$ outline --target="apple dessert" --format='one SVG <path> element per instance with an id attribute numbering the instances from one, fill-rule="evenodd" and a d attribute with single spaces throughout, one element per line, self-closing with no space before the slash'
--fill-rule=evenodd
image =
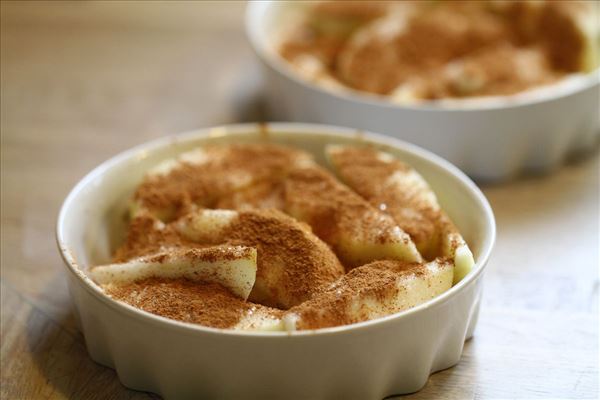
<path id="1" fill-rule="evenodd" d="M 331 168 L 323 167 L 308 153 L 289 147 L 264 143 L 204 146 L 163 162 L 148 172 L 130 199 L 128 232 L 123 244 L 115 251 L 112 264 L 93 266 L 89 274 L 108 296 L 154 314 L 180 321 L 217 328 L 241 330 L 288 331 L 340 326 L 374 319 L 408 309 L 440 295 L 462 279 L 475 264 L 471 251 L 456 227 L 440 207 L 435 194 L 417 171 L 389 154 L 370 147 L 332 145 L 326 148 L 325 157 Z"/>
<path id="2" fill-rule="evenodd" d="M 286 24 L 281 43 L 276 43 L 279 54 L 300 74 L 309 80 L 331 89 L 349 89 L 385 97 L 398 103 L 510 95 L 556 83 L 566 77 L 598 68 L 599 17 L 597 3 L 585 1 L 496 1 L 427 0 L 423 1 L 380 1 L 358 2 L 323 1 L 305 4 L 294 24 Z"/>

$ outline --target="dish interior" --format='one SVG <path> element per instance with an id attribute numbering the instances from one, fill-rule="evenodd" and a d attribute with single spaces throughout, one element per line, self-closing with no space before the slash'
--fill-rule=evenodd
<path id="1" fill-rule="evenodd" d="M 493 221 L 486 201 L 476 187 L 457 169 L 443 160 L 414 146 L 375 135 L 344 130 L 339 132 L 324 133 L 324 128 L 288 129 L 262 125 L 247 125 L 228 128 L 218 128 L 161 139 L 125 152 L 97 167 L 79 183 L 66 200 L 59 218 L 58 232 L 59 242 L 83 274 L 91 266 L 109 263 L 116 248 L 124 239 L 126 228 L 127 201 L 149 168 L 182 152 L 210 143 L 230 143 L 269 142 L 300 148 L 314 155 L 318 162 L 325 166 L 324 149 L 327 144 L 358 144 L 369 145 L 387 151 L 415 168 L 429 183 L 437 195 L 441 205 L 455 223 L 469 245 L 475 257 L 476 267 L 457 286 L 463 285 L 482 268 L 483 260 L 488 256 L 493 240 Z M 85 280 L 95 286 L 90 279 Z"/>

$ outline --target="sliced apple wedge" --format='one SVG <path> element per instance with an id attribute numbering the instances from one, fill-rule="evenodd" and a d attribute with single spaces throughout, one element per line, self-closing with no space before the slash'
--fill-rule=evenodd
<path id="1" fill-rule="evenodd" d="M 168 318 L 184 322 L 197 324 L 215 328 L 241 330 L 253 330 L 264 331 L 283 330 L 283 324 L 281 318 L 283 311 L 257 304 L 253 304 L 237 296 L 220 284 L 214 283 L 193 281 L 185 278 L 161 278 L 153 277 L 126 283 L 116 284 L 112 283 L 103 286 L 105 292 L 115 300 L 121 301 L 148 312 Z"/>
<path id="2" fill-rule="evenodd" d="M 388 214 L 411 236 L 422 255 L 429 260 L 439 257 L 446 257 L 454 260 L 456 267 L 454 279 L 456 283 L 469 272 L 474 264 L 473 256 L 468 246 L 452 222 L 440 207 L 436 196 L 427 183 L 417 171 L 387 153 L 364 147 L 342 146 L 328 146 L 326 152 L 327 158 L 340 179 L 374 206 Z"/>
<path id="3" fill-rule="evenodd" d="M 255 247 L 258 252 L 258 267 L 255 285 L 249 298 L 251 301 L 279 308 L 286 309 L 305 301 L 322 285 L 333 282 L 344 273 L 344 269 L 335 255 L 328 246 L 312 233 L 309 227 L 276 210 L 254 210 L 250 211 L 212 210 L 207 209 L 191 213 L 175 223 L 178 231 L 185 239 L 202 244 L 225 244 Z"/>
<path id="4" fill-rule="evenodd" d="M 425 264 L 406 263 L 395 261 L 379 261 L 353 269 L 333 284 L 325 288 L 310 300 L 287 311 L 283 318 L 283 325 L 288 330 L 315 329 L 350 324 L 374 319 L 402 311 L 423 303 L 443 293 L 452 286 L 453 274 L 453 263 L 439 259 Z"/>
<path id="5" fill-rule="evenodd" d="M 469 247 L 460 234 L 456 229 L 454 225 L 450 222 L 441 230 L 442 246 L 440 253 L 441 255 L 453 260 L 455 266 L 453 283 L 456 284 L 466 276 L 472 269 L 475 264 L 474 257 Z"/>
<path id="6" fill-rule="evenodd" d="M 296 166 L 313 164 L 313 160 L 309 154 L 299 150 L 272 144 L 229 144 L 207 146 L 184 153 L 175 158 L 166 160 L 150 170 L 134 194 L 130 207 L 132 217 L 141 212 L 149 212 L 163 221 L 169 221 L 177 218 L 198 207 L 214 207 L 223 197 L 230 196 L 237 191 L 260 182 L 276 180 L 284 176 L 289 169 Z"/>
<path id="7" fill-rule="evenodd" d="M 309 224 L 317 236 L 329 244 L 348 269 L 379 259 L 392 259 L 413 262 L 421 262 L 421 257 L 410 237 L 398 225 L 390 216 L 378 210 L 343 184 L 339 183 L 331 174 L 322 168 L 313 165 L 313 167 L 299 168 L 291 171 L 284 184 L 285 211 L 297 219 Z"/>
<path id="8" fill-rule="evenodd" d="M 127 262 L 93 267 L 90 271 L 91 278 L 100 285 L 129 283 L 149 278 L 184 278 L 195 281 L 211 282 L 220 284 L 242 299 L 247 299 L 255 283 L 257 267 L 257 252 L 255 248 L 240 246 L 218 246 L 207 248 L 181 249 L 171 249 L 162 253 L 138 258 Z"/>

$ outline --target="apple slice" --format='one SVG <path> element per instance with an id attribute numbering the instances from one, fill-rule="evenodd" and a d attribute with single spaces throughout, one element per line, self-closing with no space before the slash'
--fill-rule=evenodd
<path id="1" fill-rule="evenodd" d="M 288 330 L 314 329 L 344 325 L 375 319 L 405 310 L 425 302 L 443 293 L 452 286 L 454 265 L 450 262 L 439 259 L 425 264 L 407 263 L 395 261 L 378 261 L 353 269 L 333 284 L 325 288 L 310 300 L 287 311 L 283 318 L 283 325 Z"/>
<path id="2" fill-rule="evenodd" d="M 344 273 L 344 269 L 335 255 L 328 246 L 312 233 L 308 226 L 277 210 L 251 210 L 247 211 L 215 210 L 206 209 L 191 213 L 175 223 L 176 229 L 184 239 L 201 244 L 224 244 L 250 246 L 258 250 L 258 260 L 256 281 L 249 299 L 254 302 L 284 309 L 294 306 L 310 298 L 321 285 L 333 282 Z"/>
<path id="3" fill-rule="evenodd" d="M 388 214 L 411 236 L 422 255 L 429 260 L 439 257 L 446 257 L 455 261 L 455 283 L 462 279 L 471 269 L 474 264 L 473 254 L 453 223 L 440 207 L 436 196 L 427 183 L 417 171 L 387 153 L 364 147 L 342 146 L 328 146 L 326 151 L 327 157 L 333 168 L 342 181 L 373 205 Z"/>
<path id="4" fill-rule="evenodd" d="M 421 257 L 410 237 L 398 225 L 390 216 L 378 210 L 350 189 L 336 180 L 332 175 L 322 168 L 315 166 L 292 170 L 284 183 L 284 191 L 285 211 L 294 217 L 309 224 L 317 236 L 330 245 L 347 268 L 352 268 L 378 259 L 392 259 L 413 262 L 421 262 Z"/>
<path id="5" fill-rule="evenodd" d="M 195 281 L 219 283 L 236 295 L 247 300 L 255 282 L 257 266 L 257 253 L 255 248 L 240 246 L 217 246 L 219 247 L 185 249 L 175 248 L 149 256 L 142 257 L 126 262 L 93 267 L 90 271 L 91 278 L 100 285 L 115 284 L 125 284 L 148 278 L 184 278 Z"/>
<path id="6" fill-rule="evenodd" d="M 162 278 L 153 277 L 126 283 L 116 284 L 112 283 L 103 285 L 105 292 L 114 299 L 151 313 L 175 320 L 190 323 L 216 328 L 225 329 L 270 331 L 283 329 L 281 318 L 283 311 L 248 302 L 242 299 L 220 284 L 214 283 L 193 281 L 185 278 Z"/>
<path id="7" fill-rule="evenodd" d="M 460 233 L 446 215 L 442 212 L 440 219 L 441 229 L 440 227 L 441 248 L 439 251 L 440 256 L 448 258 L 454 262 L 455 270 L 453 283 L 456 284 L 466 276 L 472 269 L 475 264 L 474 257 L 469 247 Z"/>

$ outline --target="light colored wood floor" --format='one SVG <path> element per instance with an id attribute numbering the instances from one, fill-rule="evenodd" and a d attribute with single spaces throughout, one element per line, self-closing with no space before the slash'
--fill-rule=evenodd
<path id="1" fill-rule="evenodd" d="M 1 266 L 1 395 L 2 399 L 57 398 L 145 398 L 154 396 L 125 389 L 112 371 L 89 360 L 82 337 L 74 327 L 63 267 L 54 243 L 54 225 L 59 206 L 70 188 L 91 168 L 120 151 L 152 138 L 188 129 L 243 120 L 254 114 L 246 104 L 257 88 L 254 59 L 243 34 L 241 3 L 186 2 L 168 6 L 160 2 L 1 3 L 2 261 Z M 407 397 L 413 399 L 561 398 L 598 398 L 598 251 L 599 237 L 598 158 L 597 153 L 546 177 L 521 179 L 509 184 L 484 187 L 498 219 L 498 243 L 487 272 L 483 305 L 476 335 L 466 346 L 460 365 L 432 376 L 423 391 Z"/>

